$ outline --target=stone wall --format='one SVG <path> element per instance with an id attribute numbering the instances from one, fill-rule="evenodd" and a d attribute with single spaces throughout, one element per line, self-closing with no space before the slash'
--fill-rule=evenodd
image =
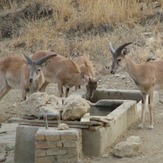
<path id="1" fill-rule="evenodd" d="M 55 128 L 51 128 L 47 129 L 43 128 L 40 128 L 37 132 L 35 136 L 35 163 L 55 163 L 53 162 L 62 163 L 75 163 L 79 162 L 82 158 L 82 131 L 78 129 L 58 130 Z"/>

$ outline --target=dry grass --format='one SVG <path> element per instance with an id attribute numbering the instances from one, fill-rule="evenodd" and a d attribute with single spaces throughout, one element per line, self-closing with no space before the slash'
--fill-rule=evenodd
<path id="1" fill-rule="evenodd" d="M 111 58 L 107 48 L 109 40 L 111 40 L 116 47 L 122 43 L 129 41 L 140 43 L 141 47 L 133 45 L 132 47 L 134 52 L 138 52 L 138 56 L 136 56 L 136 60 L 138 60 L 137 58 L 143 59 L 147 56 L 150 49 L 146 51 L 144 49 L 144 45 L 146 45 L 146 38 L 142 33 L 151 31 L 155 33 L 155 37 L 158 37 L 158 33 L 162 30 L 162 25 L 158 20 L 157 24 L 152 24 L 152 27 L 144 28 L 138 24 L 147 16 L 153 13 L 153 10 L 151 6 L 152 0 L 144 1 L 147 5 L 147 9 L 140 10 L 142 5 L 138 0 L 77 0 L 46 0 L 48 1 L 40 0 L 27 0 L 21 5 L 34 4 L 43 4 L 47 7 L 47 11 L 51 7 L 53 11 L 52 17 L 44 18 L 37 20 L 33 17 L 33 21 L 26 21 L 25 25 L 19 30 L 19 34 L 13 35 L 13 39 L 9 41 L 4 41 L 7 47 L 14 51 L 22 52 L 23 50 L 27 51 L 34 52 L 40 49 L 47 49 L 55 51 L 66 56 L 73 57 L 86 53 L 90 55 L 90 57 L 98 63 L 102 62 L 102 65 L 108 65 L 107 56 L 108 60 Z M 6 4 L 6 6 L 4 2 L 7 0 L 1 0 L 0 5 L 5 9 L 10 8 L 10 9 L 20 5 L 15 5 L 17 1 L 13 0 Z M 160 50 L 162 44 L 158 42 L 158 47 L 152 47 Z M 160 0 L 160 4 L 163 5 L 163 2 Z M 158 57 L 160 52 L 157 52 Z M 141 55 L 139 55 L 141 50 Z"/>

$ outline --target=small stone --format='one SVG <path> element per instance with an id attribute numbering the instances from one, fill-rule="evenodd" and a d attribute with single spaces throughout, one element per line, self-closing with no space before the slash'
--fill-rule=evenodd
<path id="1" fill-rule="evenodd" d="M 65 130 L 69 129 L 69 126 L 67 124 L 63 123 L 61 123 L 60 125 L 59 123 L 58 130 Z"/>
<path id="2" fill-rule="evenodd" d="M 123 75 L 122 74 L 121 78 L 124 79 L 127 77 Z"/>
<path id="3" fill-rule="evenodd" d="M 115 77 L 120 77 L 120 74 L 115 74 Z"/>
<path id="4" fill-rule="evenodd" d="M 16 107 L 18 105 L 15 103 L 11 106 Z"/>

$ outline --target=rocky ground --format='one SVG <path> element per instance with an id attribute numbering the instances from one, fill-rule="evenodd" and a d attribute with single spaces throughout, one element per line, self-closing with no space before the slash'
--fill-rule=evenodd
<path id="1" fill-rule="evenodd" d="M 160 101 L 158 105 L 155 109 L 154 114 L 155 125 L 153 131 L 146 128 L 142 129 L 138 129 L 137 126 L 139 122 L 137 122 L 130 127 L 116 142 L 124 141 L 128 136 L 139 136 L 141 140 L 142 148 L 142 153 L 138 156 L 130 158 L 117 158 L 111 155 L 111 151 L 114 146 L 108 149 L 104 155 L 100 158 L 89 158 L 84 161 L 94 163 L 96 162 L 101 163 L 110 162 L 117 163 L 121 162 L 128 163 L 133 163 L 137 162 L 142 163 L 152 163 L 154 162 L 161 163 L 163 159 L 163 149 L 162 147 L 163 143 L 162 139 L 163 135 L 163 115 L 162 98 L 163 96 L 160 92 Z M 1 151 L 0 159 L 6 159 L 5 163 L 13 163 L 14 153 L 14 140 L 15 136 L 16 124 L 9 124 L 11 125 L 6 124 L 8 118 L 13 117 L 20 116 L 24 113 L 19 106 L 21 94 L 18 90 L 13 90 L 5 96 L 0 102 L 0 121 L 3 122 L 0 131 L 0 153 Z M 120 69 L 116 75 L 111 75 L 109 72 L 102 76 L 99 82 L 98 88 L 125 89 L 137 89 L 134 83 L 127 73 Z M 56 87 L 55 85 L 49 85 L 47 91 L 50 95 L 52 93 L 57 94 Z M 147 114 L 146 121 L 148 124 L 149 120 L 148 113 Z"/>

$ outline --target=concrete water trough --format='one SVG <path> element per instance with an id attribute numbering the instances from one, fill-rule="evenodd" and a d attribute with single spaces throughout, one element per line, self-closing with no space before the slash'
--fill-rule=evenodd
<path id="1" fill-rule="evenodd" d="M 103 89 L 98 89 L 95 93 L 92 102 L 96 103 L 94 104 L 96 105 L 91 108 L 90 114 L 93 115 L 97 116 L 97 115 L 102 117 L 105 116 L 109 119 L 113 119 L 114 120 L 110 121 L 110 125 L 105 127 L 102 127 L 95 131 L 83 129 L 82 133 L 83 137 L 83 150 L 86 155 L 97 156 L 101 156 L 105 150 L 107 148 L 112 145 L 115 140 L 133 123 L 137 121 L 140 118 L 142 106 L 141 105 L 141 95 L 139 90 L 125 90 Z M 154 106 L 158 103 L 159 97 L 158 92 L 154 92 Z"/>
<path id="2" fill-rule="evenodd" d="M 104 117 L 111 113 L 112 112 L 121 105 L 122 105 L 124 101 L 122 100 L 115 100 L 101 99 L 102 100 L 98 100 L 95 104 L 91 106 L 90 111 L 90 116 L 97 116 L 101 117 L 105 116 Z"/>
<path id="3" fill-rule="evenodd" d="M 140 118 L 141 114 L 141 96 L 140 91 L 136 90 L 124 90 L 102 89 L 98 89 L 95 93 L 92 101 L 94 104 L 90 110 L 90 115 L 92 116 L 106 118 L 110 120 L 109 125 L 101 127 L 95 130 L 85 129 L 78 129 L 76 132 L 82 131 L 80 135 L 82 142 L 82 150 L 85 155 L 90 156 L 101 156 L 107 148 L 111 146 L 114 142 L 122 133 L 126 131 L 131 124 L 135 122 Z M 15 162 L 18 163 L 25 162 L 23 163 L 29 162 L 33 163 L 35 158 L 35 136 L 38 131 L 40 127 L 24 126 L 18 126 L 17 131 L 15 151 Z M 159 97 L 157 91 L 154 94 L 154 107 L 158 103 Z M 55 128 L 53 128 L 53 136 L 57 133 Z M 69 134 L 66 139 L 71 140 Z M 66 129 L 65 132 L 66 134 Z"/>

